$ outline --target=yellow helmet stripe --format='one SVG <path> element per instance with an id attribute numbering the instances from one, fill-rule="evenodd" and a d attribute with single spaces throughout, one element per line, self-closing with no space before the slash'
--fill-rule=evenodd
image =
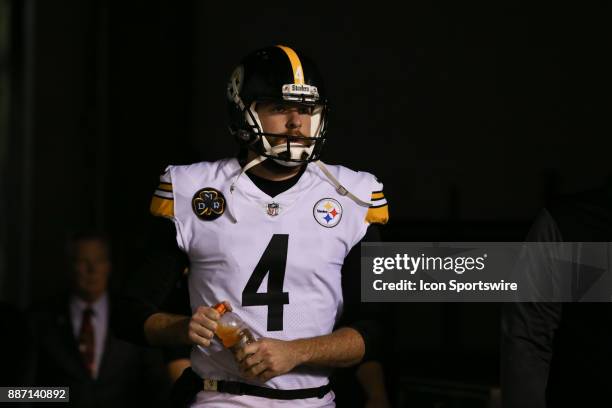
<path id="1" fill-rule="evenodd" d="M 281 45 L 276 46 L 281 49 L 285 52 L 289 59 L 292 67 L 294 78 L 294 84 L 304 85 L 304 75 L 303 70 L 300 59 L 295 51 L 289 47 Z"/>

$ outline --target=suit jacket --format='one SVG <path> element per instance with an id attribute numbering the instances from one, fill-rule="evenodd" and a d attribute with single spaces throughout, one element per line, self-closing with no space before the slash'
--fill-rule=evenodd
<path id="1" fill-rule="evenodd" d="M 35 308 L 31 313 L 30 321 L 33 325 L 32 331 L 34 335 L 34 359 L 33 375 L 38 386 L 70 386 L 70 407 L 110 407 L 114 408 L 144 406 L 162 406 L 167 400 L 169 388 L 169 381 L 159 350 L 137 346 L 119 339 L 112 334 L 110 320 L 97 378 L 91 378 L 81 357 L 73 332 L 69 309 L 69 298 L 68 294 L 59 300 L 48 302 Z M 109 320 L 114 319 L 111 312 Z M 57 406 L 67 407 L 65 403 Z"/>

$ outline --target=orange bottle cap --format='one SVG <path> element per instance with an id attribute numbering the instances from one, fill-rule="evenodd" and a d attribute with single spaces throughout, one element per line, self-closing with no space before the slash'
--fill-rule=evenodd
<path id="1" fill-rule="evenodd" d="M 225 304 L 223 303 L 217 303 L 213 308 L 221 315 L 223 315 L 227 310 L 227 308 Z"/>

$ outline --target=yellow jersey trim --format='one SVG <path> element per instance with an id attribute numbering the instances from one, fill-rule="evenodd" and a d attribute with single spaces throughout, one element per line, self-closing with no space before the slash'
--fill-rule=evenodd
<path id="1" fill-rule="evenodd" d="M 153 196 L 150 207 L 150 211 L 152 215 L 170 218 L 174 216 L 174 204 L 173 200 L 164 198 L 157 196 Z"/>
<path id="2" fill-rule="evenodd" d="M 372 223 L 385 224 L 388 222 L 389 217 L 388 204 L 380 207 L 373 207 L 369 208 L 366 217 L 366 222 L 372 224 Z"/>

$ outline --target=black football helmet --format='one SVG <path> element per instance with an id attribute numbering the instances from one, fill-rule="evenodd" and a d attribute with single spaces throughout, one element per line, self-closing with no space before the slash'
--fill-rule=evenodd
<path id="1" fill-rule="evenodd" d="M 328 108 L 326 92 L 320 75 L 314 63 L 307 57 L 286 46 L 278 45 L 257 50 L 243 59 L 239 66 L 234 69 L 227 86 L 227 93 L 230 123 L 230 131 L 237 139 L 240 144 L 266 158 L 270 158 L 285 166 L 294 166 L 319 159 L 326 137 Z M 309 136 L 265 133 L 255 109 L 257 102 L 270 101 L 308 107 L 311 117 L 311 127 Z M 269 138 L 275 140 L 284 139 L 282 144 L 270 143 Z"/>

